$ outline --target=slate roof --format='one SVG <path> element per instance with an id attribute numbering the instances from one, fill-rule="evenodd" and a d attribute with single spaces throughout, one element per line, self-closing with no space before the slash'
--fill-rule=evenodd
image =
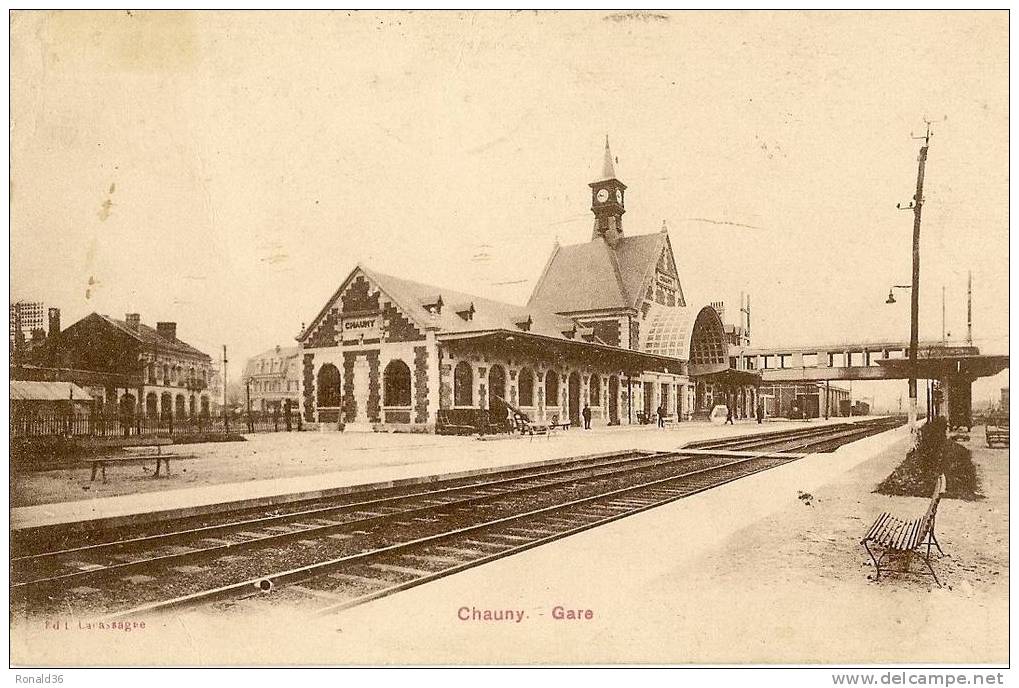
<path id="1" fill-rule="evenodd" d="M 621 308 L 638 308 L 643 296 L 642 288 L 648 275 L 654 270 L 667 240 L 666 232 L 657 232 L 652 234 L 625 236 L 618 239 L 614 248 L 601 239 L 579 244 L 556 247 L 528 302 L 529 306 L 559 313 Z"/>
<path id="2" fill-rule="evenodd" d="M 251 377 L 257 375 L 270 375 L 279 376 L 292 371 L 291 366 L 299 353 L 299 348 L 295 346 L 289 347 L 273 347 L 262 352 L 248 359 L 245 365 L 243 377 Z M 264 372 L 259 369 L 258 363 L 263 360 L 271 360 L 279 358 L 282 362 L 280 368 L 274 371 Z"/>
<path id="3" fill-rule="evenodd" d="M 531 318 L 530 332 L 564 338 L 562 330 L 574 328 L 574 322 L 569 318 L 535 308 L 492 300 L 464 292 L 387 275 L 359 265 L 359 269 L 420 326 L 435 328 L 442 332 L 468 332 L 498 330 L 518 330 L 517 323 Z M 426 305 L 433 302 L 439 295 L 442 299 L 443 305 L 440 313 L 433 315 L 428 312 Z M 472 303 L 474 308 L 471 320 L 466 320 L 457 313 L 461 310 L 466 310 Z"/>
<path id="4" fill-rule="evenodd" d="M 86 402 L 92 399 L 89 392 L 71 382 L 10 380 L 9 385 L 11 401 L 68 401 L 72 400 Z"/>
<path id="5" fill-rule="evenodd" d="M 177 338 L 168 338 L 161 335 L 154 329 L 140 322 L 136 331 L 124 321 L 113 318 L 107 315 L 95 314 L 106 322 L 140 342 L 149 346 L 156 347 L 168 351 L 174 351 L 211 360 L 209 355 L 188 344 Z"/>

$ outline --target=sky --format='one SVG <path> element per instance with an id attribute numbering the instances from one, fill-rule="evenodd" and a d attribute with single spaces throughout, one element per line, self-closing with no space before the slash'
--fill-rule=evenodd
<path id="1" fill-rule="evenodd" d="M 1008 351 L 1008 13 L 691 12 L 687 13 L 133 12 L 16 12 L 11 21 L 11 296 L 60 306 L 65 326 L 92 312 L 178 322 L 178 336 L 216 357 L 226 344 L 234 377 L 242 359 L 277 344 L 291 345 L 358 262 L 388 273 L 516 303 L 525 302 L 554 245 L 588 241 L 591 233 L 590 192 L 607 134 L 627 191 L 626 234 L 643 234 L 668 226 L 688 304 L 723 300 L 735 314 L 741 291 L 751 294 L 754 345 L 803 345 L 847 340 L 908 339 L 908 293 L 886 306 L 888 286 L 910 282 L 912 213 L 895 210 L 914 193 L 920 132 L 932 120 L 921 243 L 921 338 L 941 339 L 942 285 L 949 340 L 965 338 L 967 270 L 973 273 L 973 340 L 986 354 Z M 1005 373 L 975 386 L 976 401 L 1008 384 Z M 882 399 L 897 396 L 904 383 L 872 385 Z"/>

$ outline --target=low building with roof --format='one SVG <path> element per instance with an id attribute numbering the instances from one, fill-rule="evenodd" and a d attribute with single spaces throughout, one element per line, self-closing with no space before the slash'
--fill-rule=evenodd
<path id="1" fill-rule="evenodd" d="M 626 185 L 619 181 L 606 140 L 601 176 L 590 185 L 594 223 L 590 242 L 555 247 L 526 305 L 510 304 L 378 272 L 359 263 L 298 337 L 302 375 L 301 409 L 306 422 L 362 429 L 434 429 L 444 413 L 474 409 L 487 410 L 491 419 L 506 418 L 506 404 L 537 421 L 556 419 L 579 423 L 583 406 L 590 406 L 594 424 L 611 425 L 640 422 L 661 409 L 678 420 L 690 416 L 696 404 L 694 371 L 703 376 L 723 374 L 730 369 L 730 339 L 718 313 L 711 305 L 695 312 L 687 306 L 666 226 L 651 234 L 623 235 Z M 760 378 L 754 371 L 741 371 L 746 379 L 719 378 L 715 385 L 732 399 L 735 388 L 752 388 Z"/>
<path id="2" fill-rule="evenodd" d="M 42 346 L 33 351 L 29 362 L 12 370 L 12 379 L 74 382 L 87 390 L 105 413 L 133 417 L 187 419 L 210 414 L 211 357 L 177 337 L 176 322 L 157 322 L 155 329 L 143 323 L 138 313 L 128 313 L 123 320 L 93 312 L 65 329 L 49 335 Z"/>

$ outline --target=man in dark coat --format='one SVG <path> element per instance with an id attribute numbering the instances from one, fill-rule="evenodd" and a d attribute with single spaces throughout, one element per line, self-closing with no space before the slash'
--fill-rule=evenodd
<path id="1" fill-rule="evenodd" d="M 584 424 L 584 429 L 589 431 L 591 420 L 591 409 L 586 403 L 582 411 L 582 416 Z"/>

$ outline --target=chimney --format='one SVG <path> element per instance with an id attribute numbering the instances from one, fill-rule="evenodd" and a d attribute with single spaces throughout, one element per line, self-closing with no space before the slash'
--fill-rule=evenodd
<path id="1" fill-rule="evenodd" d="M 125 321 L 127 325 L 130 329 L 134 331 L 138 331 L 140 322 L 140 314 L 136 313 L 127 313 L 125 316 Z"/>
<path id="2" fill-rule="evenodd" d="M 60 309 L 52 307 L 48 309 L 48 336 L 54 336 L 59 334 L 61 330 Z"/>
<path id="3" fill-rule="evenodd" d="M 176 322 L 157 322 L 157 333 L 164 338 L 171 340 L 176 340 Z"/>
<path id="4" fill-rule="evenodd" d="M 725 308 L 724 301 L 718 301 L 716 302 L 711 302 L 711 306 L 715 309 L 723 323 L 726 324 L 725 315 Z"/>

